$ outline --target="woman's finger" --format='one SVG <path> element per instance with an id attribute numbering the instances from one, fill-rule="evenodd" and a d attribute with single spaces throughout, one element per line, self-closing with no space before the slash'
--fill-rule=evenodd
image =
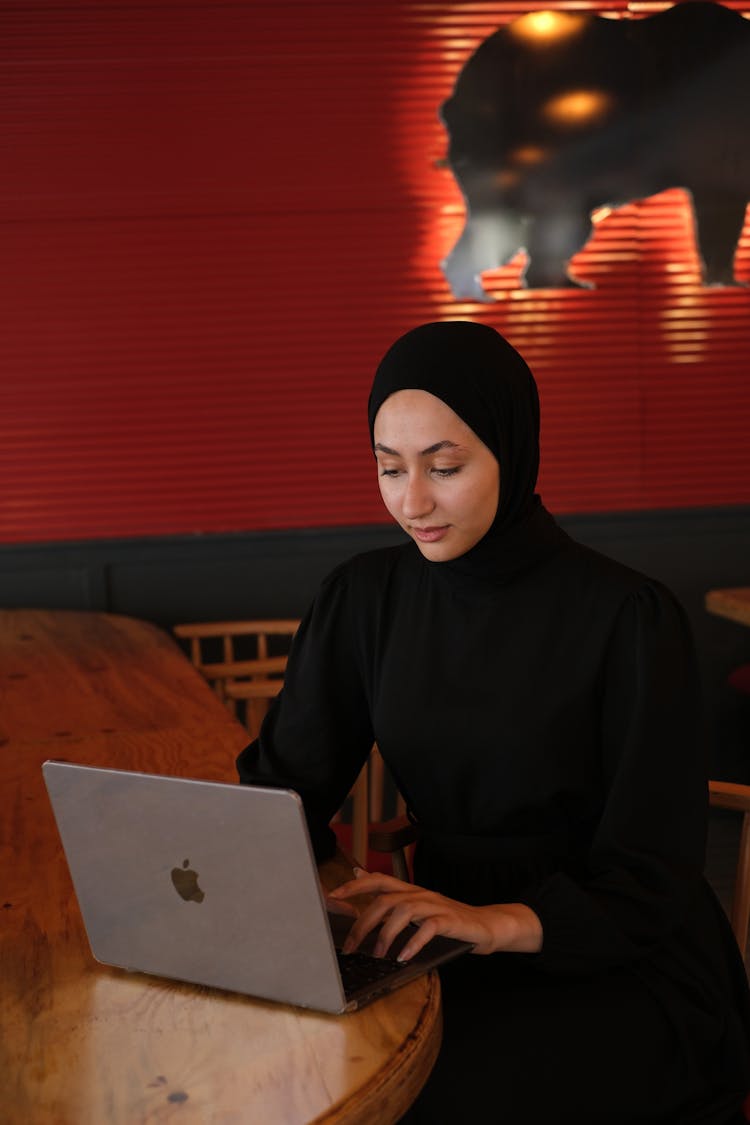
<path id="1" fill-rule="evenodd" d="M 400 891 L 414 891 L 414 885 L 397 879 L 389 875 L 377 873 L 364 873 L 354 879 L 342 884 L 330 893 L 331 898 L 346 898 L 364 894 L 376 894 Z"/>
<path id="2" fill-rule="evenodd" d="M 385 918 L 399 901 L 398 896 L 381 895 L 363 909 L 353 925 L 342 948 L 345 953 L 353 952 L 360 944 Z"/>
<path id="3" fill-rule="evenodd" d="M 324 892 L 324 896 L 327 909 L 329 913 L 347 916 L 354 918 L 358 917 L 360 911 L 352 904 L 342 900 L 332 900 L 328 894 Z"/>
<path id="4" fill-rule="evenodd" d="M 397 903 L 384 920 L 374 948 L 375 956 L 386 956 L 394 941 L 409 924 L 421 922 L 424 916 L 419 903 L 412 901 Z"/>
<path id="5" fill-rule="evenodd" d="M 375 956 L 385 956 L 397 937 L 410 923 L 421 922 L 423 918 L 439 910 L 439 902 L 428 892 L 412 887 L 413 894 L 407 897 L 401 894 L 380 895 L 373 903 L 364 910 L 350 932 L 351 945 L 344 945 L 344 951 L 349 952 L 379 925 L 381 926 L 374 949 Z"/>
<path id="6" fill-rule="evenodd" d="M 399 961 L 409 961 L 425 947 L 432 938 L 445 931 L 441 928 L 442 921 L 438 915 L 423 919 L 416 931 L 407 942 L 399 954 Z"/>

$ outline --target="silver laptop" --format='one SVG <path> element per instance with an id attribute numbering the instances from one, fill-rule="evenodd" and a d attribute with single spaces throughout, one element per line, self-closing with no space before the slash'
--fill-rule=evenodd
<path id="1" fill-rule="evenodd" d="M 329 1012 L 351 1011 L 471 948 L 469 944 L 438 937 L 410 962 L 400 965 L 396 956 L 407 935 L 383 959 L 371 956 L 374 934 L 362 952 L 346 955 L 339 952 L 352 921 L 350 916 L 328 912 L 319 881 L 300 797 L 290 790 L 207 782 L 47 761 L 42 768 L 93 955 L 105 964 Z"/>

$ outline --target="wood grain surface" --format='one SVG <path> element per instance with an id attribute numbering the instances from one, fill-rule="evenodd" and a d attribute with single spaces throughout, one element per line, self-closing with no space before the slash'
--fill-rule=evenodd
<path id="1" fill-rule="evenodd" d="M 117 616 L 68 612 L 0 610 L 0 761 L 2 772 L 0 835 L 0 1068 L 2 1120 L 7 1125 L 103 1125 L 109 1123 L 168 1122 L 277 1125 L 317 1122 L 392 1125 L 414 1099 L 432 1067 L 440 1042 L 439 984 L 434 973 L 350 1016 L 328 1016 L 101 966 L 91 956 L 42 778 L 41 765 L 47 758 L 220 781 L 235 781 L 234 758 L 247 738 L 168 636 L 149 624 Z M 339 856 L 321 871 L 328 886 L 348 877 L 351 867 Z"/>

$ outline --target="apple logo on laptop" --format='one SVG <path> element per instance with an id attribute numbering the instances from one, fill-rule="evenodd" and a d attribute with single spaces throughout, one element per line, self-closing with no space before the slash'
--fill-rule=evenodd
<path id="1" fill-rule="evenodd" d="M 186 901 L 202 902 L 205 896 L 198 884 L 198 873 L 194 870 L 189 868 L 189 860 L 185 858 L 181 868 L 176 867 L 171 870 L 171 879 L 179 895 Z"/>

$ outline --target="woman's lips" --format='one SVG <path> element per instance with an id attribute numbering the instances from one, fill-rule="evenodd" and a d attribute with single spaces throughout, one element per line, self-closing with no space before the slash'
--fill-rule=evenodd
<path id="1" fill-rule="evenodd" d="M 412 527 L 411 530 L 415 538 L 421 542 L 436 542 L 443 538 L 447 533 L 449 529 L 449 524 L 437 527 L 432 527 L 420 528 Z"/>

